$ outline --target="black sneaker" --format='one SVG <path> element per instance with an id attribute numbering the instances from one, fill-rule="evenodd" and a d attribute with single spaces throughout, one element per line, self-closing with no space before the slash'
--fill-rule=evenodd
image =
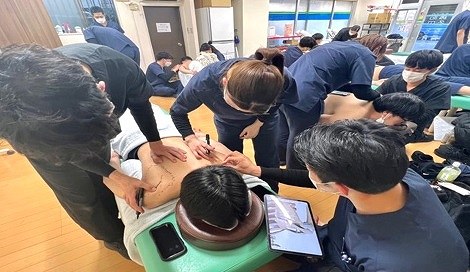
<path id="1" fill-rule="evenodd" d="M 470 164 L 470 152 L 467 151 L 469 150 L 458 148 L 450 144 L 445 144 L 434 150 L 434 153 L 439 156 L 446 159 L 449 159 L 461 162 L 468 165 Z"/>
<path id="2" fill-rule="evenodd" d="M 130 260 L 127 250 L 122 241 L 109 242 L 105 241 L 104 242 L 104 246 L 108 249 L 115 251 L 116 251 L 123 257 L 129 260 Z"/>

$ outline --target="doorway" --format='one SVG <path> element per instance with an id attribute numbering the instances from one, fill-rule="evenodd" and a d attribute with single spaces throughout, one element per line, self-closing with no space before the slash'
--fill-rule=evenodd
<path id="1" fill-rule="evenodd" d="M 187 55 L 186 54 L 181 21 L 179 7 L 160 7 L 144 6 L 144 12 L 150 37 L 154 55 L 163 51 L 167 52 L 175 58 L 175 62 L 179 62 L 180 58 Z"/>

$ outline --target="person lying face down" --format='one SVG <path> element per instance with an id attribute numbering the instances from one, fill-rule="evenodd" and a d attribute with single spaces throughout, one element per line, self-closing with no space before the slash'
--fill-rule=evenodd
<path id="1" fill-rule="evenodd" d="M 128 152 L 122 146 L 113 143 L 113 147 L 127 159 L 120 164 L 123 172 L 156 187 L 156 191 L 145 191 L 143 199 L 143 205 L 145 212 L 137 219 L 134 210 L 130 209 L 122 199 L 116 196 L 116 199 L 122 220 L 125 226 L 124 237 L 124 243 L 132 260 L 142 265 L 141 258 L 134 242 L 135 237 L 146 228 L 154 224 L 174 211 L 176 203 L 181 191 L 181 201 L 189 217 L 204 220 L 207 224 L 227 230 L 231 230 L 239 224 L 249 213 L 251 205 L 248 189 L 260 185 L 269 190 L 268 184 L 255 177 L 247 175 L 241 176 L 236 172 L 226 167 L 218 166 L 230 151 L 223 145 L 215 141 L 211 141 L 211 145 L 215 149 L 208 154 L 209 160 L 203 159 L 196 159 L 192 153 L 188 155 L 187 162 L 175 163 L 165 160 L 160 164 L 155 164 L 148 153 L 148 145 L 143 138 L 137 145 L 138 147 Z M 189 150 L 181 137 L 173 137 L 163 138 L 162 141 L 175 144 Z M 119 156 L 113 156 L 112 162 L 119 167 Z M 119 196 L 119 191 L 114 192 Z M 200 137 L 205 135 L 196 134 Z M 141 142 L 145 143 L 139 146 Z"/>
<path id="2" fill-rule="evenodd" d="M 181 187 L 181 183 L 184 177 L 192 171 L 206 166 L 220 164 L 227 154 L 231 151 L 217 141 L 211 141 L 211 145 L 214 149 L 207 155 L 208 159 L 196 159 L 194 155 L 189 156 L 186 162 L 180 162 L 174 163 L 169 160 L 164 160 L 160 165 L 153 162 L 149 152 L 150 147 L 148 143 L 143 144 L 131 151 L 127 159 L 139 159 L 142 165 L 142 182 L 153 185 L 156 189 L 155 191 L 145 191 L 143 199 L 143 207 L 149 209 L 157 207 L 179 197 Z M 172 143 L 186 151 L 191 151 L 181 137 L 168 137 L 161 140 L 166 143 Z M 113 192 L 120 197 L 120 192 L 117 187 Z M 203 140 L 203 134 L 198 134 Z"/>
<path id="3" fill-rule="evenodd" d="M 181 185 L 180 200 L 188 215 L 191 218 L 199 219 L 210 225 L 227 230 L 231 230 L 235 228 L 239 222 L 243 221 L 250 212 L 251 204 L 248 188 L 240 174 L 233 169 L 225 166 L 213 165 L 194 170 L 184 177 Z"/>
<path id="4" fill-rule="evenodd" d="M 320 123 L 332 123 L 339 120 L 350 119 L 359 119 L 363 118 L 372 119 L 389 126 L 402 126 L 408 121 L 416 123 L 425 111 L 424 103 L 418 96 L 408 93 L 393 93 L 381 96 L 372 101 L 366 101 L 358 99 L 352 95 L 343 96 L 330 94 L 325 101 L 325 109 L 320 118 Z"/>

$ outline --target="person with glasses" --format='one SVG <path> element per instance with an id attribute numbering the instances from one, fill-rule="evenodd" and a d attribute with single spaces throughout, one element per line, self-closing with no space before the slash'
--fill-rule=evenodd
<path id="1" fill-rule="evenodd" d="M 208 159 L 214 148 L 195 136 L 187 115 L 204 103 L 215 115 L 214 119 L 219 141 L 230 149 L 243 152 L 243 140 L 252 139 L 255 151 L 255 158 L 258 164 L 268 167 L 279 167 L 279 162 L 277 150 L 278 126 L 278 108 L 281 103 L 294 103 L 297 99 L 296 85 L 289 73 L 284 67 L 282 54 L 276 49 L 258 49 L 253 59 L 241 58 L 232 59 L 215 63 L 208 66 L 195 75 L 177 98 L 170 111 L 174 123 L 195 156 L 199 159 Z M 270 185 L 277 191 L 277 183 Z"/>
<path id="2" fill-rule="evenodd" d="M 319 124 L 302 132 L 296 139 L 294 148 L 299 158 L 307 165 L 307 170 L 291 169 L 267 169 L 258 167 L 242 154 L 232 153 L 225 159 L 224 164 L 233 167 L 241 172 L 264 178 L 276 178 L 286 184 L 314 188 L 340 196 L 333 218 L 319 230 L 319 234 L 323 247 L 325 258 L 315 263 L 301 260 L 301 265 L 296 271 L 460 271 L 465 272 L 469 263 L 469 253 L 462 236 L 428 182 L 408 167 L 409 163 L 405 148 L 405 143 L 396 130 L 391 129 L 373 120 L 361 119 L 339 121 L 332 124 Z"/>

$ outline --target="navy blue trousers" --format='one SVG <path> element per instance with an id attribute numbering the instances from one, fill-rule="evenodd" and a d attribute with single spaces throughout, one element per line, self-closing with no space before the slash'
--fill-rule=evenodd
<path id="1" fill-rule="evenodd" d="M 289 105 L 282 105 L 281 109 L 285 114 L 288 126 L 289 132 L 286 151 L 286 161 L 288 169 L 306 169 L 305 165 L 298 159 L 295 153 L 294 148 L 294 140 L 297 135 L 303 131 L 315 125 L 319 120 L 320 116 L 323 111 L 323 101 L 319 101 L 309 112 L 305 112 Z"/>
<path id="2" fill-rule="evenodd" d="M 279 116 L 277 112 L 272 118 L 268 118 L 261 127 L 258 135 L 252 139 L 255 153 L 255 160 L 257 165 L 272 168 L 279 168 L 278 147 L 278 122 Z M 214 118 L 218 136 L 218 141 L 227 146 L 230 150 L 235 151 L 243 152 L 243 140 L 239 136 L 244 128 L 252 124 L 257 119 L 253 118 L 248 120 L 221 120 L 218 118 Z M 267 181 L 273 190 L 277 191 L 277 182 Z"/>

